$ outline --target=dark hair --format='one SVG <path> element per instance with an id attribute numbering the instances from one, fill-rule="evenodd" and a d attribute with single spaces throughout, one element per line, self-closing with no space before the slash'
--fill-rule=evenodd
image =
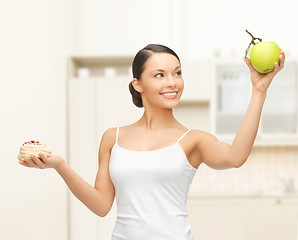
<path id="1" fill-rule="evenodd" d="M 159 44 L 149 44 L 138 52 L 135 56 L 132 64 L 132 68 L 133 78 L 140 80 L 142 72 L 144 71 L 144 65 L 147 60 L 154 54 L 152 53 L 167 53 L 171 54 L 176 57 L 179 61 L 180 63 L 180 59 L 174 51 L 167 47 Z M 130 82 L 129 87 L 130 92 L 132 96 L 133 103 L 139 108 L 143 107 L 143 101 L 142 103 L 141 93 L 135 90 L 132 84 L 132 82 Z"/>

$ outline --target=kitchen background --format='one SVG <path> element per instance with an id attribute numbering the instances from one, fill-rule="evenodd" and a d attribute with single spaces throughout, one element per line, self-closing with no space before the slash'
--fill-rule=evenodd
<path id="1" fill-rule="evenodd" d="M 1 135 L 0 142 L 2 157 L 0 172 L 1 193 L 0 204 L 0 239 L 47 240 L 57 239 L 62 240 L 109 239 L 115 219 L 116 205 L 104 219 L 96 216 L 74 197 L 58 174 L 52 169 L 43 170 L 26 168 L 18 164 L 17 156 L 21 143 L 30 140 L 38 140 L 46 144 L 57 154 L 65 157 L 74 170 L 93 186 L 97 170 L 97 153 L 103 129 L 129 124 L 141 116 L 143 109 L 137 109 L 129 98 L 128 84 L 131 80 L 129 69 L 129 60 L 136 52 L 149 43 L 158 43 L 166 45 L 175 50 L 181 60 L 185 84 L 184 95 L 174 112 L 177 119 L 187 127 L 214 133 L 220 140 L 232 143 L 233 134 L 247 108 L 250 94 L 249 72 L 241 58 L 251 40 L 245 29 L 266 41 L 274 41 L 285 51 L 287 60 L 285 68 L 273 82 L 264 105 L 264 113 L 255 145 L 245 165 L 237 169 L 215 170 L 203 165 L 199 167 L 190 189 L 188 205 L 189 219 L 195 239 L 275 239 L 296 240 L 298 220 L 298 174 L 297 95 L 297 45 L 298 32 L 293 30 L 298 19 L 293 1 L 250 1 L 244 4 L 235 0 L 222 1 L 168 0 L 109 0 L 59 0 L 26 1 L 14 0 L 1 3 L 0 11 L 1 41 L 0 48 L 1 78 L 0 99 L 1 107 L 0 130 Z M 228 96 L 237 96 L 239 105 L 233 106 L 233 111 L 223 112 L 228 120 L 226 125 L 218 110 L 219 103 L 231 104 L 236 102 Z M 235 77 L 235 82 L 226 93 L 223 87 L 219 96 L 221 82 L 230 74 Z M 108 96 L 106 91 L 114 89 L 113 102 L 101 100 Z M 117 70 L 125 65 L 127 73 L 117 77 Z M 235 113 L 239 113 L 238 119 L 233 117 Z M 234 129 L 228 128 L 230 121 Z"/>

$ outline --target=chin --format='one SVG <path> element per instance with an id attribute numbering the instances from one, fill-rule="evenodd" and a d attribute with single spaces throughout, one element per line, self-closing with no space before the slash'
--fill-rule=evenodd
<path id="1" fill-rule="evenodd" d="M 173 109 L 174 108 L 178 105 L 179 101 L 180 100 L 173 102 L 170 104 L 165 104 L 165 107 L 169 109 Z"/>

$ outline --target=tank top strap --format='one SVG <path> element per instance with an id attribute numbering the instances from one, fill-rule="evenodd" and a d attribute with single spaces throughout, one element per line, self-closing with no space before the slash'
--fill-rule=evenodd
<path id="1" fill-rule="evenodd" d="M 118 138 L 119 130 L 119 126 L 117 127 L 116 140 L 117 145 L 118 143 Z"/>
<path id="2" fill-rule="evenodd" d="M 178 142 L 192 129 L 188 129 L 178 140 L 177 142 Z"/>

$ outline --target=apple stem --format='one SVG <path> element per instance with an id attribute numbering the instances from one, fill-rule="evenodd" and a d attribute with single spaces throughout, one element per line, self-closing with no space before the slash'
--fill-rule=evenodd
<path id="1" fill-rule="evenodd" d="M 252 39 L 248 47 L 245 52 L 245 59 L 247 55 L 251 46 L 251 44 L 255 45 L 255 40 L 257 40 L 261 42 L 262 42 L 262 39 L 260 38 L 255 38 L 247 29 L 246 31 L 252 38 Z"/>
<path id="2" fill-rule="evenodd" d="M 255 38 L 247 29 L 246 31 L 252 38 L 251 44 L 255 45 L 255 42 L 253 41 L 257 40 L 261 42 L 262 42 L 262 39 L 260 38 Z"/>

